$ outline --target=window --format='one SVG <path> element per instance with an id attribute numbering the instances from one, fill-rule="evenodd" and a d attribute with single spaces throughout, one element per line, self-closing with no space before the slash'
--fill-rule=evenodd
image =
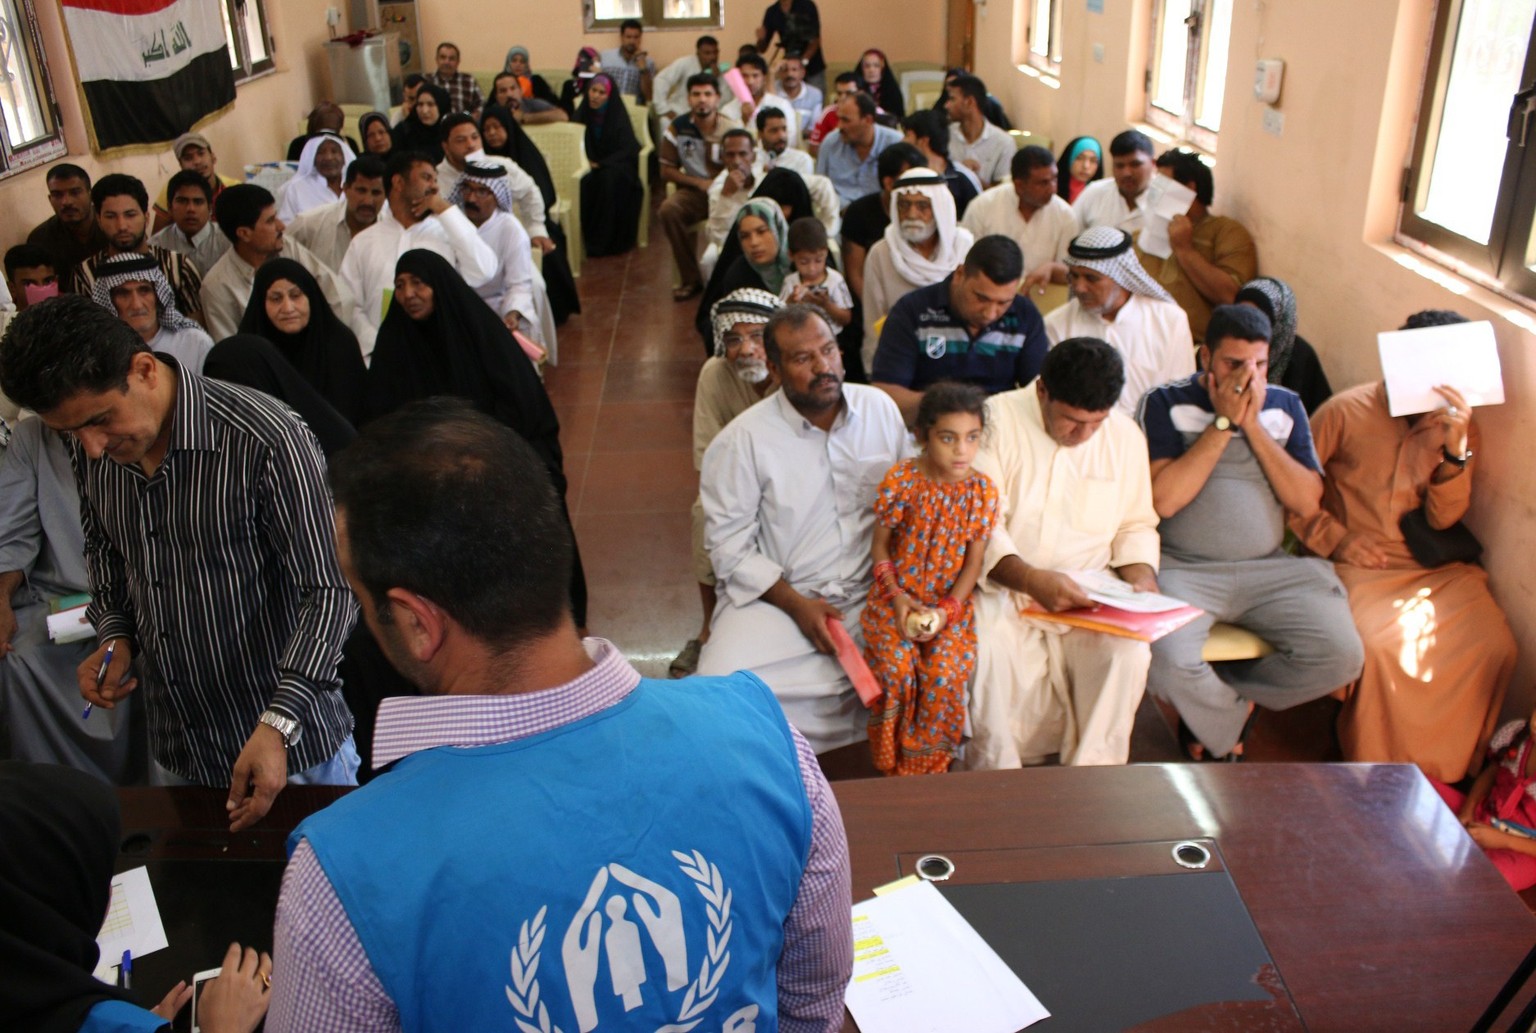
<path id="1" fill-rule="evenodd" d="M 61 132 L 49 74 L 31 0 L 0 0 L 0 113 L 4 131 L 0 135 L 0 177 L 47 162 L 63 155 L 66 149 Z"/>
<path id="2" fill-rule="evenodd" d="M 1214 152 L 1221 121 L 1230 36 L 1232 0 L 1154 0 L 1153 33 L 1146 76 L 1146 117 L 1149 123 L 1205 150 Z"/>
<path id="3" fill-rule="evenodd" d="M 629 18 L 639 19 L 646 29 L 687 28 L 719 28 L 723 26 L 721 15 L 721 0 L 583 0 L 586 30 L 610 29 L 617 31 L 622 21 Z"/>
<path id="4" fill-rule="evenodd" d="M 236 83 L 273 69 L 272 46 L 268 32 L 264 9 L 264 0 L 219 0 L 223 19 L 227 44 Z"/>
<path id="5" fill-rule="evenodd" d="M 1536 0 L 1448 0 L 1439 6 L 1414 148 L 1405 177 L 1398 240 L 1409 245 L 1427 245 L 1474 278 L 1506 293 L 1536 299 L 1536 116 L 1536 47 L 1532 46 Z"/>
<path id="6" fill-rule="evenodd" d="M 1029 66 L 1051 75 L 1058 75 L 1060 71 L 1062 34 L 1060 5 L 1059 0 L 1026 0 L 1028 5 L 1027 46 L 1026 60 Z"/>

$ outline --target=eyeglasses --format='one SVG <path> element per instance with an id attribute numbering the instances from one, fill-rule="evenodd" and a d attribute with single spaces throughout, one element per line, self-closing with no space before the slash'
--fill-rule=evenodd
<path id="1" fill-rule="evenodd" d="M 726 347 L 734 347 L 749 342 L 759 345 L 764 343 L 764 334 L 761 330 L 744 335 L 735 333 L 729 333 L 723 336 L 723 342 Z"/>

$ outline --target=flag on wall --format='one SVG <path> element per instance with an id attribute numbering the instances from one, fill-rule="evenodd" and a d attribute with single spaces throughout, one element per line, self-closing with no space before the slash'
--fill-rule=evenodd
<path id="1" fill-rule="evenodd" d="M 234 77 L 218 0 L 61 0 L 77 73 L 97 149 L 173 140 L 204 116 L 235 100 Z"/>

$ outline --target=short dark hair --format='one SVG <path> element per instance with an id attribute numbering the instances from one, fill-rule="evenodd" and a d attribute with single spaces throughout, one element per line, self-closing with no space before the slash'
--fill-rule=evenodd
<path id="1" fill-rule="evenodd" d="M 1103 340 L 1089 337 L 1077 337 L 1064 340 L 1048 351 L 1040 370 L 1040 381 L 1052 400 L 1090 412 L 1110 411 L 1119 399 L 1125 384 L 1124 362 L 1117 349 Z"/>
<path id="2" fill-rule="evenodd" d="M 689 76 L 686 81 L 686 89 L 690 91 L 695 88 L 706 86 L 714 90 L 718 95 L 720 91 L 718 82 L 715 76 L 707 72 L 702 71 Z"/>
<path id="3" fill-rule="evenodd" d="M 177 192 L 183 189 L 190 188 L 199 190 L 207 201 L 211 204 L 213 200 L 212 188 L 204 176 L 194 170 L 179 170 L 170 178 L 167 185 L 166 196 L 167 204 L 174 202 Z"/>
<path id="4" fill-rule="evenodd" d="M 425 77 L 419 73 L 410 73 L 405 76 L 403 80 L 403 88 L 407 89 L 421 85 L 426 82 Z"/>
<path id="5" fill-rule="evenodd" d="M 408 178 L 417 164 L 434 164 L 428 156 L 421 152 L 408 150 L 392 153 L 385 166 L 384 185 L 386 195 L 391 191 L 395 180 L 399 178 Z"/>
<path id="6" fill-rule="evenodd" d="M 987 97 L 987 87 L 983 80 L 974 75 L 966 73 L 955 76 L 952 81 L 946 81 L 946 88 L 952 87 L 958 91 L 961 96 L 969 97 L 975 101 L 980 108 L 985 102 Z"/>
<path id="7" fill-rule="evenodd" d="M 619 27 L 621 36 L 626 31 L 630 29 L 634 29 L 643 33 L 643 23 L 637 19 L 629 18 L 622 21 Z"/>
<path id="8" fill-rule="evenodd" d="M 504 71 L 496 74 L 493 78 L 491 94 L 493 99 L 496 91 L 497 85 L 504 78 L 512 80 L 514 82 L 518 82 L 520 87 L 519 77 L 509 71 Z"/>
<path id="9" fill-rule="evenodd" d="M 719 44 L 718 40 L 713 35 L 703 35 L 696 40 L 695 49 L 708 45 L 712 45 L 718 48 Z"/>
<path id="10" fill-rule="evenodd" d="M 62 295 L 27 307 L 13 319 L 0 341 L 0 389 L 18 405 L 45 414 L 81 392 L 126 391 L 129 369 L 136 353 L 149 351 L 148 345 L 116 315 L 82 295 Z"/>
<path id="11" fill-rule="evenodd" d="M 835 76 L 834 81 L 834 85 L 839 84 L 850 83 L 857 84 L 861 82 L 861 78 L 858 73 L 851 71 L 846 71 Z"/>
<path id="12" fill-rule="evenodd" d="M 555 629 L 570 612 L 569 582 L 574 544 L 560 501 L 544 463 L 518 434 L 457 398 L 437 397 L 416 401 L 369 424 L 354 441 L 330 460 L 330 479 L 337 509 L 344 522 L 352 571 L 377 607 L 379 621 L 388 622 L 387 591 L 398 587 L 431 600 L 474 637 L 502 650 Z"/>
<path id="13" fill-rule="evenodd" d="M 914 430 L 920 441 L 942 416 L 957 413 L 965 413 L 976 416 L 985 430 L 986 422 L 987 394 L 983 388 L 973 384 L 950 380 L 941 380 L 930 385 L 922 394 L 914 420 Z"/>
<path id="14" fill-rule="evenodd" d="M 1467 318 L 1453 311 L 1430 309 L 1417 312 L 1409 316 L 1403 325 L 1398 329 L 1405 330 L 1419 329 L 1437 326 L 1451 325 L 1468 322 Z"/>
<path id="15" fill-rule="evenodd" d="M 803 50 L 797 49 L 787 49 L 782 56 L 781 61 L 796 60 L 804 63 L 804 55 Z"/>
<path id="16" fill-rule="evenodd" d="M 895 179 L 909 168 L 926 168 L 926 158 L 916 146 L 903 141 L 892 145 L 881 151 L 877 159 L 877 175 L 882 182 L 887 179 Z"/>
<path id="17" fill-rule="evenodd" d="M 90 174 L 83 168 L 75 164 L 65 162 L 51 165 L 45 177 L 45 184 L 63 180 L 76 179 L 83 180 L 87 189 L 91 188 L 92 182 Z"/>
<path id="18" fill-rule="evenodd" d="M 1212 171 L 1196 152 L 1183 149 L 1172 149 L 1159 156 L 1155 163 L 1157 168 L 1168 169 L 1175 181 L 1194 190 L 1198 201 L 1207 207 L 1212 204 L 1214 189 Z"/>
<path id="19" fill-rule="evenodd" d="M 1111 156 L 1125 156 L 1135 153 L 1144 153 L 1150 157 L 1155 153 L 1154 145 L 1146 135 L 1136 130 L 1127 130 L 1118 134 L 1112 139 L 1109 149 Z"/>
<path id="20" fill-rule="evenodd" d="M 1029 145 L 1017 150 L 1011 160 L 1010 167 L 1010 175 L 1012 179 L 1026 179 L 1036 169 L 1056 166 L 1058 160 L 1048 149 L 1037 145 Z"/>
<path id="21" fill-rule="evenodd" d="M 727 140 L 734 138 L 744 138 L 755 146 L 755 140 L 752 134 L 747 130 L 738 126 L 728 130 L 722 135 L 720 143 L 722 151 Z"/>
<path id="22" fill-rule="evenodd" d="M 26 268 L 48 267 L 58 272 L 54 259 L 47 250 L 38 245 L 25 243 L 13 246 L 4 253 L 4 267 L 7 278 L 14 277 L 19 270 Z"/>
<path id="23" fill-rule="evenodd" d="M 454 51 L 455 55 L 461 57 L 461 52 L 459 47 L 453 42 L 445 41 L 438 44 L 434 51 L 434 56 L 444 48 L 448 48 Z"/>
<path id="24" fill-rule="evenodd" d="M 254 227 L 264 211 L 276 203 L 273 195 L 260 185 L 246 183 L 227 187 L 221 191 L 214 204 L 214 218 L 220 229 L 232 243 L 237 242 L 237 229 Z"/>
<path id="25" fill-rule="evenodd" d="M 839 103 L 851 102 L 856 104 L 860 118 L 874 118 L 877 114 L 879 109 L 876 101 L 868 92 L 861 90 L 851 96 L 843 98 Z"/>
<path id="26" fill-rule="evenodd" d="M 765 75 L 767 74 L 768 70 L 767 62 L 757 53 L 741 54 L 735 63 L 735 67 L 739 68 L 748 67 L 753 67 L 757 69 Z"/>
<path id="27" fill-rule="evenodd" d="M 764 107 L 756 113 L 755 120 L 756 127 L 760 134 L 765 128 L 767 123 L 770 119 L 777 118 L 788 121 L 787 116 L 782 109 L 775 107 Z"/>
<path id="28" fill-rule="evenodd" d="M 995 284 L 1007 284 L 1020 279 L 1024 273 L 1024 256 L 1018 244 L 1012 238 L 999 234 L 993 234 L 982 237 L 974 243 L 963 262 L 963 268 L 967 276 L 979 273 Z"/>
<path id="29" fill-rule="evenodd" d="M 949 148 L 950 134 L 947 117 L 937 110 L 931 108 L 919 110 L 905 117 L 900 124 L 903 129 L 912 132 L 916 138 L 927 140 L 931 149 L 941 155 L 947 155 Z"/>
<path id="30" fill-rule="evenodd" d="M 1219 305 L 1213 309 L 1205 331 L 1204 344 L 1214 354 L 1224 340 L 1230 338 L 1249 341 L 1270 341 L 1272 334 L 1271 320 L 1264 312 L 1253 306 L 1238 304 Z"/>
<path id="31" fill-rule="evenodd" d="M 789 225 L 786 248 L 790 253 L 829 250 L 828 238 L 825 226 L 816 218 L 811 216 L 797 218 Z"/>
<path id="32" fill-rule="evenodd" d="M 133 176 L 120 173 L 111 173 L 98 180 L 91 189 L 92 206 L 99 210 L 106 199 L 118 196 L 129 196 L 138 202 L 141 209 L 147 213 L 149 205 L 147 192 L 142 181 Z"/>
<path id="33" fill-rule="evenodd" d="M 781 354 L 777 336 L 781 329 L 797 330 L 818 319 L 828 330 L 832 337 L 836 339 L 838 331 L 821 308 L 805 303 L 790 303 L 772 313 L 764 330 L 764 347 L 767 360 L 777 365 L 780 361 Z"/>
<path id="34" fill-rule="evenodd" d="M 385 165 L 382 159 L 375 155 L 365 154 L 354 159 L 347 168 L 343 181 L 343 186 L 349 186 L 359 178 L 382 179 L 385 174 Z"/>

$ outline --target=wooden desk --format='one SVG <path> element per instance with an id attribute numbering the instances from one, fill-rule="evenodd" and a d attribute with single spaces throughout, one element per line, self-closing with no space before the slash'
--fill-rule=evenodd
<path id="1" fill-rule="evenodd" d="M 1468 1029 L 1536 939 L 1536 921 L 1454 819 L 1416 768 L 1405 765 L 1176 764 L 1099 768 L 1048 768 L 834 784 L 851 843 L 854 900 L 867 899 L 874 887 L 904 874 L 898 856 L 982 849 L 1030 848 L 1210 837 L 1217 841 L 1229 871 L 1310 1031 L 1455 1031 Z"/>

